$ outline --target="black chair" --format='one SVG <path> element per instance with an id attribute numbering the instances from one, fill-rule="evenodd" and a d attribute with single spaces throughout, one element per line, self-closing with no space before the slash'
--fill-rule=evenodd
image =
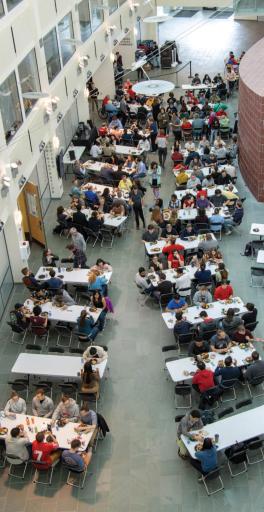
<path id="1" fill-rule="evenodd" d="M 25 347 L 26 352 L 38 352 L 36 353 L 42 352 L 42 349 L 43 347 L 39 345 L 31 344 L 27 344 Z"/>
<path id="2" fill-rule="evenodd" d="M 203 339 L 207 341 L 211 339 L 216 333 L 217 332 L 216 329 L 214 329 L 212 330 L 204 331 L 202 335 Z"/>
<path id="3" fill-rule="evenodd" d="M 78 398 L 80 399 L 81 405 L 81 406 L 88 403 L 92 403 L 95 410 L 97 413 L 97 405 L 98 399 L 97 401 L 97 396 L 95 393 L 79 392 L 78 393 Z"/>
<path id="4" fill-rule="evenodd" d="M 172 291 L 171 293 L 165 294 L 161 294 L 159 298 L 159 304 L 161 312 L 163 312 L 163 309 L 167 307 L 167 304 L 174 298 L 174 294 Z"/>
<path id="5" fill-rule="evenodd" d="M 162 353 L 165 353 L 178 350 L 176 345 L 167 345 L 162 347 Z M 165 365 L 169 362 L 172 362 L 179 359 L 179 356 L 174 356 L 170 357 L 165 357 L 164 361 Z M 166 365 L 164 369 L 165 371 L 167 370 Z"/>
<path id="6" fill-rule="evenodd" d="M 97 241 L 101 239 L 100 231 L 97 232 L 97 233 L 93 231 L 89 228 L 85 227 L 84 229 L 83 227 L 84 236 L 87 243 L 88 243 L 91 241 L 93 241 L 93 243 L 92 247 L 94 248 L 97 242 Z"/>
<path id="7" fill-rule="evenodd" d="M 12 332 L 11 343 L 15 343 L 21 345 L 23 345 L 24 342 L 27 334 L 28 333 L 28 329 L 27 327 L 23 328 L 23 327 L 17 324 L 18 323 L 11 320 L 6 323 L 11 327 Z M 18 338 L 17 340 L 14 338 Z"/>
<path id="8" fill-rule="evenodd" d="M 57 334 L 57 345 L 60 346 L 60 345 L 63 347 L 69 347 L 71 343 L 72 333 L 71 329 L 67 326 L 69 325 L 60 324 L 56 324 L 55 326 L 55 330 Z M 66 344 L 62 344 L 60 343 L 63 339 L 66 340 Z"/>
<path id="9" fill-rule="evenodd" d="M 35 471 L 33 478 L 33 483 L 38 484 L 47 485 L 51 485 L 54 469 L 56 466 L 60 461 L 59 459 L 56 459 L 48 468 L 46 467 L 47 463 L 45 462 L 40 461 L 36 462 L 37 461 L 31 461 Z M 50 476 L 49 477 L 46 481 L 40 479 L 40 474 L 44 473 Z"/>
<path id="10" fill-rule="evenodd" d="M 222 381 L 221 382 L 221 388 L 223 392 L 223 394 L 221 397 L 221 399 L 222 403 L 223 403 L 235 400 L 237 399 L 235 387 L 238 382 L 239 384 L 239 380 L 236 378 L 232 379 L 230 379 Z M 232 396 L 231 397 L 224 400 L 223 397 L 224 394 L 229 392 L 230 391 L 232 392 Z"/>
<path id="11" fill-rule="evenodd" d="M 184 415 L 177 415 L 175 418 L 175 422 L 177 423 L 181 421 L 184 417 Z"/>
<path id="12" fill-rule="evenodd" d="M 262 288 L 264 285 L 264 269 L 260 267 L 251 267 L 251 279 L 250 286 L 258 288 L 258 287 Z M 261 284 L 257 285 L 254 286 L 254 278 L 258 278 L 259 279 Z"/>
<path id="13" fill-rule="evenodd" d="M 12 454 L 10 454 L 6 453 L 5 460 L 9 463 L 9 467 L 8 476 L 10 476 L 21 479 L 24 479 L 25 477 L 26 470 L 28 466 L 28 461 L 23 461 L 19 456 Z M 12 468 L 15 467 L 22 467 L 20 466 L 24 466 L 23 473 L 21 474 L 17 474 L 19 473 L 12 472 Z"/>
<path id="14" fill-rule="evenodd" d="M 222 393 L 218 385 L 213 387 L 208 389 L 200 395 L 200 401 L 199 408 L 202 409 L 206 409 L 210 408 L 212 410 L 216 410 L 219 406 L 219 399 Z"/>
<path id="15" fill-rule="evenodd" d="M 264 389 L 263 385 L 264 381 L 264 374 L 253 378 L 249 381 L 246 381 L 246 382 L 249 392 L 251 398 L 257 398 L 261 396 L 264 396 Z M 253 391 L 254 388 L 255 390 L 258 386 L 261 390 L 261 392 L 256 392 L 259 394 L 254 394 Z"/>
<path id="16" fill-rule="evenodd" d="M 25 392 L 26 396 L 26 402 L 28 398 L 29 389 L 29 385 L 28 380 L 24 379 L 17 379 L 14 381 L 8 381 L 8 384 L 12 386 L 12 389 L 20 394 L 23 392 Z"/>
<path id="17" fill-rule="evenodd" d="M 259 321 L 255 321 L 257 322 L 248 323 L 250 324 L 245 324 L 245 328 L 249 330 L 250 332 L 254 332 L 254 331 L 259 323 Z"/>
<path id="18" fill-rule="evenodd" d="M 68 394 L 75 397 L 75 400 L 77 400 L 78 384 L 76 383 L 72 383 L 64 382 L 63 384 L 59 384 L 58 386 L 62 393 Z"/>
<path id="19" fill-rule="evenodd" d="M 182 383 L 183 384 L 176 384 L 174 389 L 175 407 L 179 409 L 186 409 L 191 407 L 192 405 L 192 400 L 191 393 L 192 389 L 191 385 L 186 384 Z M 189 403 L 186 403 L 186 405 L 179 405 L 178 402 L 177 398 L 178 396 L 185 397 L 189 397 Z"/>
<path id="20" fill-rule="evenodd" d="M 79 355 L 83 355 L 83 349 L 79 348 L 69 348 L 69 353 Z"/>
<path id="21" fill-rule="evenodd" d="M 235 407 L 237 410 L 248 405 L 251 405 L 252 403 L 252 399 L 246 399 L 236 403 Z"/>
<path id="22" fill-rule="evenodd" d="M 52 382 L 46 381 L 39 381 L 38 383 L 34 384 L 33 383 L 33 387 L 37 388 L 38 389 L 43 389 L 45 393 L 45 394 L 49 393 L 51 398 L 52 398 L 53 384 Z"/>
<path id="23" fill-rule="evenodd" d="M 212 471 L 206 474 L 201 476 L 201 480 L 203 483 L 207 492 L 208 496 L 212 495 L 224 489 L 224 485 L 221 477 L 219 468 L 217 468 Z M 209 481 L 215 481 L 217 478 L 220 483 L 220 484 L 216 489 L 212 490 L 209 489 L 208 484 Z"/>
<path id="24" fill-rule="evenodd" d="M 61 347 L 55 346 L 49 346 L 48 349 L 48 353 L 63 354 L 64 354 L 65 350 Z"/>
<path id="25" fill-rule="evenodd" d="M 231 477 L 233 478 L 246 472 L 247 472 L 247 451 L 246 447 L 242 445 L 234 445 L 225 450 L 225 454 L 227 458 L 228 462 L 228 466 Z M 234 472 L 232 467 L 233 465 L 238 466 L 238 465 L 242 466 L 240 471 Z"/>
<path id="26" fill-rule="evenodd" d="M 112 248 L 114 240 L 115 235 L 114 231 L 105 227 L 101 229 L 99 233 L 101 241 L 101 247 L 105 246 L 104 245 L 104 243 L 108 244 L 108 248 Z"/>
<path id="27" fill-rule="evenodd" d="M 62 465 L 68 471 L 67 482 L 66 480 L 67 485 L 69 485 L 73 487 L 76 487 L 80 489 L 83 489 L 85 481 L 87 475 L 88 467 L 84 468 L 86 469 L 82 471 L 76 469 L 75 467 L 68 465 L 63 462 Z M 77 475 L 81 475 L 82 477 L 80 480 L 79 484 L 77 484 L 76 485 L 75 480 L 72 479 L 72 474 Z"/>
<path id="28" fill-rule="evenodd" d="M 185 287 L 187 288 L 177 289 L 177 294 L 178 292 L 180 296 L 185 299 L 189 306 L 193 305 L 192 304 L 191 296 L 192 288 L 193 287 Z M 184 292 L 184 295 L 182 295 L 182 292 Z M 187 291 L 187 296 L 186 294 Z"/>
<path id="29" fill-rule="evenodd" d="M 182 352 L 183 347 L 186 346 L 188 347 L 191 341 L 193 341 L 194 336 L 194 332 L 189 332 L 191 333 L 183 334 L 175 334 L 175 340 L 179 347 L 179 351 Z"/>
<path id="30" fill-rule="evenodd" d="M 232 407 L 228 407 L 230 408 L 227 408 L 223 410 L 218 413 L 218 419 L 221 419 L 226 416 L 234 412 L 234 409 Z"/>
<path id="31" fill-rule="evenodd" d="M 256 438 L 252 440 L 250 440 L 246 443 L 247 449 L 247 462 L 250 466 L 251 465 L 262 462 L 264 461 L 263 442 L 260 438 Z M 252 458 L 250 455 L 253 453 Z"/>
<path id="32" fill-rule="evenodd" d="M 196 223 L 195 222 L 194 227 L 197 231 L 198 233 L 199 231 L 199 234 L 203 234 L 201 233 L 200 233 L 200 229 L 201 231 L 205 230 L 206 232 L 210 232 L 210 225 L 206 223 Z"/>

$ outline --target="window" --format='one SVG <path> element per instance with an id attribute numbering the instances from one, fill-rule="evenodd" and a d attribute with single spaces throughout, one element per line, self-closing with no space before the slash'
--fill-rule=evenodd
<path id="1" fill-rule="evenodd" d="M 68 40 L 75 38 L 74 37 L 73 26 L 72 21 L 72 17 L 71 12 L 60 21 L 58 26 L 60 43 L 62 57 L 63 65 L 65 65 L 74 53 L 76 48 L 74 44 Z"/>
<path id="2" fill-rule="evenodd" d="M 90 0 L 91 17 L 92 21 L 92 28 L 93 32 L 95 30 L 103 23 L 104 19 L 103 9 L 102 4 L 102 0 Z"/>
<path id="3" fill-rule="evenodd" d="M 22 0 L 6 0 L 8 11 L 10 11 L 20 3 L 21 3 Z"/>
<path id="4" fill-rule="evenodd" d="M 118 0 L 108 0 L 109 10 L 109 14 L 113 13 L 118 7 Z"/>
<path id="5" fill-rule="evenodd" d="M 81 39 L 83 42 L 87 40 L 91 34 L 91 23 L 89 5 L 88 0 L 82 0 L 79 4 L 78 6 L 80 27 Z"/>
<path id="6" fill-rule="evenodd" d="M 23 60 L 18 67 L 19 78 L 22 92 L 22 97 L 24 93 L 36 92 L 40 92 L 40 84 L 37 64 L 35 50 L 33 49 Z M 31 98 L 24 98 L 23 96 L 23 100 L 26 116 L 30 113 L 34 105 L 37 101 L 37 99 Z"/>
<path id="7" fill-rule="evenodd" d="M 9 142 L 21 125 L 23 121 L 21 107 L 18 92 L 16 77 L 15 72 L 12 72 L 6 80 L 1 84 L 0 89 L 0 108 L 5 134 L 6 142 Z"/>
<path id="8" fill-rule="evenodd" d="M 57 37 L 56 29 L 54 28 L 43 38 L 45 55 L 49 82 L 50 84 L 60 71 L 61 70 L 61 66 L 59 52 Z"/>
<path id="9" fill-rule="evenodd" d="M 39 197 L 41 208 L 43 219 L 47 211 L 51 201 L 51 193 L 49 183 L 47 168 L 45 154 L 43 153 L 37 164 L 34 169 L 30 176 L 30 181 L 35 184 L 38 188 Z"/>
<path id="10" fill-rule="evenodd" d="M 4 9 L 2 0 L 0 0 L 0 18 L 4 16 L 5 12 L 4 14 Z"/>
<path id="11" fill-rule="evenodd" d="M 0 234 L 0 259 L 1 263 L 0 274 L 0 319 L 3 314 L 6 306 L 8 302 L 14 284 L 8 255 L 4 232 L 2 231 Z"/>

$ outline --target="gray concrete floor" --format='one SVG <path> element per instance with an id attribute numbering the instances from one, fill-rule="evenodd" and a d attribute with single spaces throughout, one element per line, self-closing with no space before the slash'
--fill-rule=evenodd
<path id="1" fill-rule="evenodd" d="M 111 434 L 100 444 L 91 464 L 92 476 L 88 478 L 84 491 L 75 490 L 65 485 L 65 474 L 58 471 L 50 488 L 32 485 L 32 475 L 29 470 L 24 483 L 14 479 L 8 480 L 7 469 L 0 471 L 0 510 L 4 512 L 42 512 L 49 507 L 52 512 L 188 512 L 193 509 L 205 512 L 227 512 L 232 508 L 241 512 L 264 511 L 263 492 L 264 464 L 252 465 L 247 473 L 231 480 L 225 468 L 223 474 L 225 490 L 213 497 L 208 498 L 203 487 L 197 483 L 197 474 L 187 463 L 178 458 L 175 441 L 176 433 L 173 385 L 164 374 L 161 347 L 172 341 L 172 335 L 165 326 L 157 308 L 139 306 L 137 302 L 138 293 L 133 280 L 138 267 L 145 263 L 144 248 L 140 241 L 142 232 L 136 230 L 131 218 L 128 235 L 123 239 L 118 239 L 112 249 L 88 248 L 87 252 L 89 265 L 101 256 L 112 263 L 114 271 L 110 292 L 115 308 L 115 313 L 109 321 L 106 329 L 97 341 L 109 345 L 110 377 L 106 383 L 100 407 L 110 426 Z M 262 35 L 263 24 L 222 21 L 212 21 L 214 28 L 209 25 L 206 49 L 198 33 L 186 38 L 182 44 L 182 60 L 192 58 L 195 65 L 194 70 L 201 73 L 222 71 L 224 57 L 230 49 L 239 52 L 248 47 Z M 256 202 L 239 176 L 238 185 L 241 196 L 246 196 L 244 221 L 238 232 L 222 240 L 221 245 L 230 274 L 235 293 L 247 301 L 254 301 L 260 312 L 257 334 L 261 336 L 263 332 L 262 307 L 264 289 L 249 288 L 251 260 L 240 256 L 241 251 L 250 239 L 249 230 L 252 221 L 263 222 L 263 205 Z M 6 326 L 7 314 L 1 325 L 0 366 L 0 403 L 4 404 L 9 392 L 10 370 L 19 352 L 18 346 L 9 344 L 10 333 Z M 46 216 L 45 221 L 49 246 L 62 257 L 65 253 L 66 240 L 52 234 L 56 208 L 60 201 L 53 201 Z M 169 158 L 162 182 L 161 195 L 166 203 L 175 188 Z M 16 287 L 10 301 L 10 307 L 27 296 L 21 285 Z M 36 270 L 40 264 L 40 250 L 35 245 L 32 249 L 32 269 Z M 152 193 L 148 189 L 145 212 L 148 219 L 148 209 L 152 202 Z M 65 191 L 62 202 L 67 204 L 67 192 L 71 184 L 69 178 L 65 183 Z M 261 398 L 254 401 L 254 407 L 263 403 Z M 236 109 L 236 97 L 229 110 Z M 212 33 L 215 45 L 211 44 Z M 162 37 L 169 38 L 167 32 Z"/>

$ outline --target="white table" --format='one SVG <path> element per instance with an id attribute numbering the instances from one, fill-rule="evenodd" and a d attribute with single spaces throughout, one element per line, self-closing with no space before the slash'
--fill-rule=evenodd
<path id="1" fill-rule="evenodd" d="M 171 82 L 163 80 L 154 80 L 150 80 L 144 81 L 133 84 L 132 88 L 135 93 L 139 95 L 144 95 L 148 97 L 153 97 L 161 95 L 159 94 L 164 94 L 171 91 L 175 88 L 175 84 Z"/>
<path id="2" fill-rule="evenodd" d="M 58 355 L 40 354 L 20 353 L 11 371 L 13 374 L 25 374 L 29 377 L 31 375 L 45 377 L 63 378 L 80 380 L 80 373 L 84 363 L 83 358 L 78 356 Z M 107 359 L 98 364 L 94 365 L 95 370 L 97 368 L 101 379 L 103 377 L 107 364 Z"/>
<path id="3" fill-rule="evenodd" d="M 263 237 L 264 235 L 264 224 L 254 223 L 251 224 L 250 234 L 253 235 L 259 236 L 261 240 L 262 235 Z M 256 230 L 258 231 L 255 231 Z"/>
<path id="4" fill-rule="evenodd" d="M 154 243 L 150 242 L 145 242 L 145 248 L 148 255 L 153 255 L 162 253 L 162 249 L 165 247 L 166 243 L 166 241 L 164 240 L 158 240 Z"/>
<path id="5" fill-rule="evenodd" d="M 234 297 L 232 300 L 232 303 L 226 303 L 226 301 L 218 301 L 212 302 L 206 310 L 208 316 L 214 319 L 220 319 L 224 316 L 227 309 L 230 308 L 238 308 L 239 310 L 237 314 L 244 314 L 247 310 L 242 300 L 238 297 Z M 199 315 L 204 309 L 199 306 L 193 306 L 184 311 L 184 315 L 187 321 L 194 325 L 196 325 L 202 322 L 202 319 Z M 162 315 L 164 321 L 169 329 L 173 329 L 176 321 L 174 312 L 163 312 Z"/>
<path id="6" fill-rule="evenodd" d="M 92 317 L 95 323 L 97 321 L 102 310 L 98 308 L 96 312 L 91 312 L 89 307 L 82 306 L 76 305 L 67 306 L 62 308 L 52 305 L 52 302 L 47 302 L 41 306 L 42 312 L 48 313 L 48 320 L 57 322 L 59 321 L 76 324 L 82 310 L 86 309 Z M 28 309 L 32 311 L 34 305 L 32 300 L 27 299 L 24 304 Z"/>
<path id="7" fill-rule="evenodd" d="M 202 172 L 202 173 L 204 177 L 206 177 L 213 173 L 210 171 L 210 167 L 204 167 L 199 170 Z M 186 169 L 185 172 L 189 177 L 192 175 L 193 171 L 190 169 Z M 173 174 L 174 172 L 175 178 L 179 173 L 179 171 L 173 169 Z M 187 154 L 188 156 L 188 151 Z"/>
<path id="8" fill-rule="evenodd" d="M 51 424 L 52 420 L 47 418 L 42 418 L 30 415 L 16 414 L 16 418 L 3 417 L 3 412 L 0 419 L 2 427 L 8 428 L 8 433 L 9 433 L 11 429 L 20 424 L 24 425 L 24 430 L 28 437 L 31 443 L 35 440 L 36 433 L 42 431 L 47 430 L 47 426 Z M 69 449 L 72 440 L 79 437 L 82 445 L 80 449 L 82 452 L 86 449 L 93 435 L 93 431 L 86 433 L 76 433 L 75 429 L 78 423 L 70 422 L 65 425 L 66 426 L 60 428 L 56 426 L 52 427 L 52 432 L 56 437 L 60 448 L 65 449 Z M 27 423 L 26 418 L 29 418 L 29 426 Z M 4 440 L 8 434 L 7 435 L 1 436 Z"/>
<path id="9" fill-rule="evenodd" d="M 112 186 L 98 184 L 90 183 L 85 183 L 87 184 L 81 187 L 81 191 L 84 191 L 91 187 L 92 187 L 92 191 L 96 192 L 100 197 L 106 188 L 108 188 L 111 196 L 115 198 L 116 196 L 117 198 L 117 191 L 121 192 L 122 196 L 123 199 L 127 201 L 129 200 L 129 194 L 128 192 L 121 189 L 110 187 Z"/>
<path id="10" fill-rule="evenodd" d="M 63 157 L 63 163 L 66 165 L 73 165 L 77 159 L 78 160 L 79 160 L 86 149 L 86 147 L 84 146 L 76 146 L 72 145 L 68 147 Z M 71 160 L 69 155 L 69 151 L 74 151 L 75 155 L 75 159 L 73 160 Z"/>
<path id="11" fill-rule="evenodd" d="M 262 263 L 263 265 L 264 261 L 264 250 L 259 250 L 257 256 L 257 263 Z"/>
<path id="12" fill-rule="evenodd" d="M 103 225 L 109 227 L 113 228 L 117 228 L 121 226 L 126 220 L 128 216 L 114 216 L 109 213 L 104 213 L 104 221 Z M 86 217 L 88 221 L 91 216 L 92 212 L 92 210 L 87 208 L 83 208 L 82 212 Z M 76 210 L 74 210 L 70 208 L 65 211 L 69 214 L 70 215 Z"/>
<path id="13" fill-rule="evenodd" d="M 52 267 L 56 274 L 56 278 L 59 275 L 63 281 L 64 284 L 71 284 L 87 285 L 89 272 L 92 271 L 89 269 L 82 269 L 76 268 L 69 272 L 64 267 L 60 267 L 60 271 L 57 267 Z M 46 269 L 48 267 L 40 267 L 36 273 L 35 278 L 41 281 L 43 281 L 49 278 L 49 273 Z M 108 284 L 112 276 L 112 272 L 108 272 L 104 271 L 102 275 L 106 278 Z M 39 275 L 45 275 L 45 277 L 41 279 Z"/>
<path id="14" fill-rule="evenodd" d="M 118 170 L 118 166 L 110 164 L 106 164 L 105 162 L 91 160 L 87 160 L 84 164 L 84 165 L 90 172 L 99 173 L 103 167 L 107 166 L 108 167 L 114 172 Z M 135 169 L 128 168 L 124 166 L 123 165 L 122 170 L 127 174 L 131 174 L 136 171 L 135 170 Z M 102 188 L 110 188 L 107 184 Z"/>
<path id="15" fill-rule="evenodd" d="M 194 220 L 198 214 L 198 209 L 194 208 L 192 209 L 179 209 L 178 212 L 178 219 L 185 221 Z M 220 215 L 226 218 L 230 218 L 230 213 L 227 207 L 225 208 L 221 208 L 219 212 Z M 210 218 L 214 213 L 214 208 L 207 208 L 205 213 L 208 218 Z"/>
<path id="16" fill-rule="evenodd" d="M 139 156 L 143 153 L 144 150 L 142 149 L 137 149 L 136 147 L 121 145 L 116 145 L 115 148 L 115 152 L 118 154 L 126 155 Z"/>
<path id="17" fill-rule="evenodd" d="M 173 382 L 179 382 L 192 379 L 193 375 L 190 375 L 190 371 L 191 373 L 196 372 L 197 368 L 197 364 L 193 357 L 186 357 L 178 360 L 167 362 L 166 365 L 168 371 Z M 250 356 L 254 348 L 241 349 L 239 346 L 234 346 L 229 352 L 223 355 L 218 353 L 212 352 L 209 353 L 210 358 L 210 362 L 205 362 L 207 370 L 215 371 L 219 360 L 223 361 L 227 356 L 231 355 L 232 358 L 237 360 L 237 366 L 244 366 L 250 364 L 244 359 L 249 356 Z M 186 375 L 185 372 L 189 372 L 189 375 Z"/>
<path id="18" fill-rule="evenodd" d="M 194 85 L 188 84 L 184 84 L 180 87 L 184 90 L 194 90 L 211 89 L 215 89 L 216 87 L 216 85 L 211 83 L 212 84 L 202 84 Z"/>
<path id="19" fill-rule="evenodd" d="M 250 439 L 257 436 L 261 436 L 264 432 L 264 424 L 263 420 L 264 414 L 264 405 L 232 416 L 207 425 L 202 430 L 206 438 L 207 437 L 214 438 L 215 434 L 219 434 L 219 440 L 217 446 L 217 450 L 220 451 L 225 449 L 233 445 Z M 195 458 L 195 447 L 198 441 L 190 441 L 189 439 L 182 435 L 182 439 L 191 457 Z M 201 431 L 194 431 L 195 434 Z"/>
<path id="20" fill-rule="evenodd" d="M 162 253 L 162 251 L 166 244 L 166 240 L 156 240 L 158 241 L 154 243 L 150 242 L 145 242 L 145 246 L 147 254 L 153 256 L 151 255 L 156 255 Z M 193 240 L 183 240 L 179 238 L 176 239 L 175 243 L 183 246 L 184 250 L 188 250 L 197 249 L 199 244 L 203 239 L 204 241 L 204 235 L 199 235 Z M 216 240 L 215 236 L 211 233 L 213 239 Z M 186 219 L 187 221 L 187 216 Z"/>
<path id="21" fill-rule="evenodd" d="M 209 198 L 215 195 L 215 190 L 219 188 L 222 192 L 228 190 L 228 187 L 227 187 L 223 185 L 216 185 L 212 187 L 205 187 L 201 188 L 207 192 L 207 197 Z M 177 199 L 181 199 L 187 194 L 191 194 L 195 196 L 193 197 L 196 197 L 197 191 L 193 189 L 186 189 L 184 190 L 175 190 L 174 193 L 176 195 Z M 238 193 L 238 189 L 234 186 L 233 191 L 236 195 Z"/>
<path id="22" fill-rule="evenodd" d="M 167 280 L 174 284 L 177 283 L 177 276 L 176 269 L 166 269 L 161 271 L 166 275 L 166 280 Z M 188 265 L 184 267 L 182 267 L 183 271 L 183 274 L 188 274 L 191 280 L 195 279 L 194 275 L 197 270 L 199 270 L 199 268 L 195 266 Z M 211 271 L 212 275 L 214 275 L 218 266 L 219 265 L 213 264 L 208 263 L 210 262 L 206 262 L 206 269 Z M 151 278 L 151 282 L 153 286 L 157 286 L 159 281 L 159 278 L 157 273 L 153 272 L 149 272 L 149 275 L 154 276 L 155 276 L 155 279 Z"/>

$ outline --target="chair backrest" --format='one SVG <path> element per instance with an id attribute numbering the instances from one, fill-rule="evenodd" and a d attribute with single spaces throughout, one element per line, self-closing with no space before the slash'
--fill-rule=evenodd
<path id="1" fill-rule="evenodd" d="M 215 330 L 217 329 L 213 329 L 213 330 L 204 331 L 202 335 L 204 340 L 206 340 L 206 341 L 211 339 L 211 337 L 215 335 L 217 331 Z"/>
<path id="2" fill-rule="evenodd" d="M 26 330 L 24 329 L 16 323 L 11 322 L 7 322 L 7 323 L 11 328 L 12 331 L 18 334 L 20 334 L 24 332 Z"/>
<path id="3" fill-rule="evenodd" d="M 221 383 L 221 387 L 225 389 L 228 389 L 234 387 L 238 381 L 237 377 L 232 379 L 222 380 Z"/>
<path id="4" fill-rule="evenodd" d="M 27 344 L 25 348 L 27 352 L 28 351 L 33 351 L 40 352 L 42 351 L 42 347 L 40 345 L 28 344 Z"/>
<path id="5" fill-rule="evenodd" d="M 264 382 L 264 374 L 253 378 L 250 380 L 250 384 L 252 384 L 254 386 L 261 384 Z"/>
<path id="6" fill-rule="evenodd" d="M 263 441 L 260 439 L 254 439 L 256 440 L 248 441 L 247 444 L 247 448 L 251 450 L 256 450 L 262 447 L 263 445 Z"/>
<path id="7" fill-rule="evenodd" d="M 239 409 L 248 405 L 251 405 L 252 403 L 252 399 L 246 399 L 241 401 L 237 403 L 236 403 L 235 407 L 237 408 L 235 409 Z"/>
<path id="8" fill-rule="evenodd" d="M 212 480 L 218 478 L 220 476 L 220 472 L 219 468 L 217 468 L 204 475 L 204 479 L 207 480 Z"/>
<path id="9" fill-rule="evenodd" d="M 210 226 L 208 225 L 210 224 L 204 223 L 195 223 L 194 225 L 194 229 L 195 227 L 198 232 L 198 230 L 202 230 L 204 229 L 208 230 Z"/>
<path id="10" fill-rule="evenodd" d="M 160 307 L 166 307 L 169 302 L 173 299 L 174 295 L 173 293 L 168 293 L 170 294 L 161 294 L 159 298 L 159 301 Z"/>
<path id="11" fill-rule="evenodd" d="M 248 323 L 250 324 L 245 324 L 245 328 L 251 331 L 252 333 L 255 330 L 259 322 L 257 320 L 256 322 Z"/>
<path id="12" fill-rule="evenodd" d="M 11 464 L 18 464 L 16 465 L 21 464 L 25 462 L 19 457 L 17 455 L 11 454 L 6 453 L 6 457 L 7 461 Z"/>
<path id="13" fill-rule="evenodd" d="M 220 419 L 229 414 L 233 413 L 234 411 L 235 410 L 231 407 L 229 407 L 225 409 L 218 414 L 218 419 Z"/>
<path id="14" fill-rule="evenodd" d="M 187 344 L 189 344 L 193 339 L 194 333 L 192 332 L 185 334 L 178 334 L 178 341 L 180 345 Z"/>
<path id="15" fill-rule="evenodd" d="M 254 276 L 259 277 L 263 277 L 264 275 L 264 270 L 263 268 L 255 267 L 251 267 L 251 275 Z"/>
<path id="16" fill-rule="evenodd" d="M 191 385 L 185 384 L 180 384 L 175 385 L 175 393 L 176 395 L 185 396 L 190 395 L 191 393 L 192 388 Z"/>
<path id="17" fill-rule="evenodd" d="M 74 354 L 82 355 L 83 354 L 83 350 L 80 348 L 69 348 L 69 353 Z"/>
<path id="18" fill-rule="evenodd" d="M 239 464 L 244 462 L 247 460 L 246 453 L 246 449 L 243 449 L 229 456 L 228 457 L 228 458 L 231 462 L 235 464 Z"/>
<path id="19" fill-rule="evenodd" d="M 54 348 L 54 346 L 50 346 L 48 349 L 48 352 L 51 353 L 57 353 L 62 354 L 66 351 L 63 348 L 55 346 Z"/>

